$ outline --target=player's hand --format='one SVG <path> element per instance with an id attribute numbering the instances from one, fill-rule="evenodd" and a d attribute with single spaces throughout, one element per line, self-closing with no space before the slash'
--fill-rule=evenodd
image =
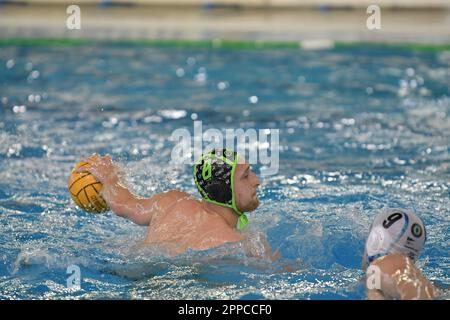
<path id="1" fill-rule="evenodd" d="M 80 160 L 86 162 L 90 165 L 78 168 L 75 172 L 87 172 L 91 173 L 94 177 L 104 185 L 113 184 L 117 183 L 119 180 L 119 176 L 120 168 L 114 164 L 110 156 L 110 155 L 101 156 L 97 154 L 93 154 L 91 157 Z"/>

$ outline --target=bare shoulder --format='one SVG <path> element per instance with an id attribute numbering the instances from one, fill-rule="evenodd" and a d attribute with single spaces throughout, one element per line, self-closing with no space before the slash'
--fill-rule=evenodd
<path id="1" fill-rule="evenodd" d="M 188 213 L 192 211 L 196 211 L 203 210 L 202 203 L 201 201 L 188 193 L 175 190 L 172 190 L 164 193 L 165 201 L 170 201 L 172 204 L 171 209 L 175 210 L 179 208 L 183 209 L 184 212 Z"/>
<path id="2" fill-rule="evenodd" d="M 433 299 L 436 294 L 436 290 L 434 286 L 421 272 L 411 259 L 406 256 L 398 254 L 392 254 L 379 258 L 371 264 L 379 267 L 382 274 L 386 275 L 387 277 L 381 276 L 381 289 L 384 295 L 391 298 L 404 300 L 417 299 Z"/>
<path id="3" fill-rule="evenodd" d="M 379 267 L 382 272 L 388 274 L 392 274 L 400 270 L 404 270 L 409 267 L 415 268 L 414 262 L 409 258 L 403 255 L 399 254 L 390 254 L 377 259 L 371 264 L 378 267 Z"/>
<path id="4" fill-rule="evenodd" d="M 197 236 L 203 235 L 204 238 L 218 243 L 240 241 L 244 239 L 240 232 L 226 223 L 224 219 L 218 215 L 207 211 L 204 207 L 204 203 L 200 200 L 191 196 L 183 198 L 167 210 L 167 218 L 176 216 L 179 221 L 190 221 L 191 224 L 196 225 L 197 231 Z"/>
<path id="5" fill-rule="evenodd" d="M 171 190 L 157 194 L 161 198 L 173 200 L 177 200 L 186 198 L 190 198 L 192 197 L 189 193 L 177 190 Z"/>
<path id="6" fill-rule="evenodd" d="M 185 199 L 190 199 L 191 195 L 185 192 L 180 191 L 176 190 L 169 190 L 171 191 L 162 192 L 157 194 L 150 198 L 143 200 L 144 206 L 151 207 L 155 205 L 162 211 L 164 211 L 168 209 L 172 206 L 181 201 Z"/>
<path id="7" fill-rule="evenodd" d="M 226 242 L 234 242 L 241 241 L 246 239 L 239 231 L 222 222 L 219 222 L 218 225 L 218 234 L 220 234 L 221 239 Z"/>

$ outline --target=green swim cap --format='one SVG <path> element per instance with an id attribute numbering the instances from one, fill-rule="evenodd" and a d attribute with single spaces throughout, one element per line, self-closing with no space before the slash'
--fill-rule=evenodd
<path id="1" fill-rule="evenodd" d="M 237 209 L 234 188 L 234 176 L 236 167 L 238 160 L 238 153 L 224 149 L 214 149 L 211 151 L 203 154 L 194 166 L 194 180 L 197 188 L 205 201 L 225 207 L 233 209 L 239 217 L 239 228 L 242 229 L 248 224 L 248 219 L 244 213 Z"/>

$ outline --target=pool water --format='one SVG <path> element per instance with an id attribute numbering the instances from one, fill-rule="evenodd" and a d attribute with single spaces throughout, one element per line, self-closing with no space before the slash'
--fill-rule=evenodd
<path id="1" fill-rule="evenodd" d="M 318 51 L 291 49 L 266 49 L 258 50 L 161 47 L 105 43 L 96 45 L 53 46 L 2 45 L 0 51 L 0 299 L 365 299 L 361 261 L 365 238 L 374 215 L 385 206 L 413 208 L 424 220 L 428 234 L 426 246 L 419 263 L 425 275 L 442 286 L 449 285 L 450 169 L 450 51 L 420 51 L 404 48 L 359 45 Z M 180 189 L 200 197 L 191 178 L 192 166 L 169 163 L 174 143 L 169 138 L 174 130 L 185 127 L 192 132 L 194 120 L 202 120 L 203 129 L 280 129 L 280 163 L 278 173 L 263 178 L 259 193 L 262 206 L 250 214 L 249 237 L 257 247 L 259 234 L 266 234 L 273 248 L 279 248 L 283 260 L 274 263 L 245 256 L 239 244 L 232 244 L 201 252 L 190 251 L 172 259 L 153 248 L 141 247 L 146 230 L 110 213 L 98 215 L 83 212 L 71 201 L 67 188 L 68 174 L 78 160 L 94 152 L 109 153 L 126 169 L 129 184 L 139 195 L 146 196 L 170 189 Z M 67 288 L 67 267 L 76 264 L 81 272 L 81 290 Z M 289 264 L 293 270 L 286 273 L 281 264 Z"/>

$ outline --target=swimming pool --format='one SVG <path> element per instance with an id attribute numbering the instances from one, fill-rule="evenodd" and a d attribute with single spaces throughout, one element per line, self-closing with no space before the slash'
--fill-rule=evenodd
<path id="1" fill-rule="evenodd" d="M 364 289 L 359 280 L 363 274 L 360 268 L 364 241 L 373 216 L 384 206 L 413 207 L 427 225 L 428 239 L 419 264 L 429 278 L 445 286 L 449 284 L 450 143 L 450 52 L 443 50 L 416 50 L 408 48 L 359 45 L 316 51 L 282 48 L 251 49 L 227 48 L 145 46 L 119 43 L 85 44 L 74 45 L 2 45 L 0 53 L 0 299 L 7 299 L 115 299 L 364 299 Z M 74 205 L 67 191 L 68 174 L 78 160 L 94 152 L 107 153 L 124 165 L 135 191 L 145 196 L 172 188 L 180 189 L 198 195 L 192 180 L 192 167 L 167 164 L 174 144 L 168 139 L 174 130 L 185 127 L 192 131 L 194 120 L 202 120 L 204 128 L 274 128 L 280 130 L 280 166 L 278 174 L 263 178 L 260 190 L 261 207 L 249 215 L 250 224 L 248 232 L 254 240 L 260 232 L 265 233 L 274 248 L 280 248 L 284 261 L 294 267 L 293 272 L 284 272 L 279 265 L 245 257 L 237 244 L 201 252 L 190 252 L 175 258 L 167 258 L 151 248 L 138 247 L 146 230 L 111 214 L 95 215 L 83 212 Z M 81 269 L 81 291 L 66 289 L 67 267 L 74 264 Z"/>

